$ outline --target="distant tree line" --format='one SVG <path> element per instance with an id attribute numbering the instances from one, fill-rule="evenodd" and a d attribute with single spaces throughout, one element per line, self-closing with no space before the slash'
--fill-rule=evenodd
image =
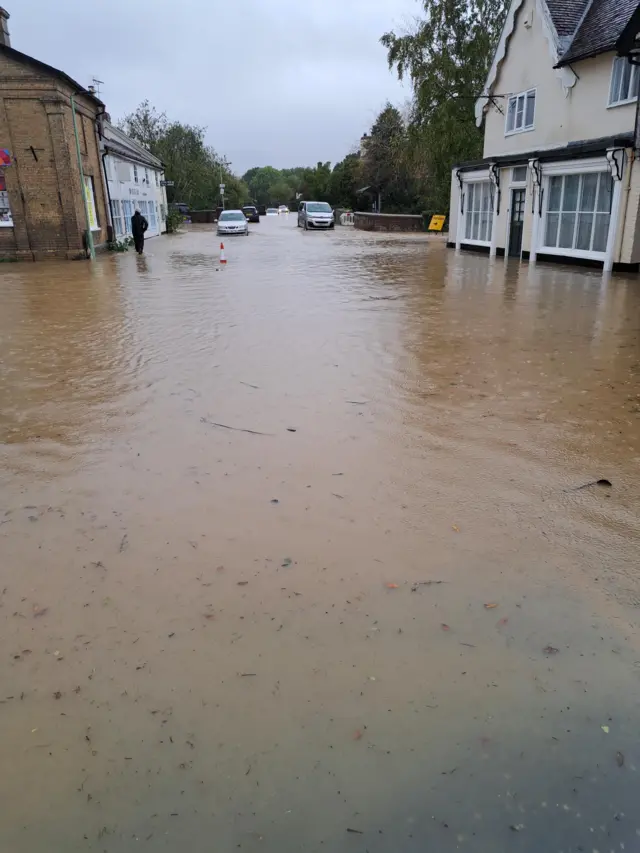
<path id="1" fill-rule="evenodd" d="M 213 208 L 219 203 L 219 184 L 224 182 L 227 206 L 239 207 L 248 202 L 266 206 L 295 205 L 298 196 L 356 210 L 369 210 L 380 201 L 382 212 L 448 212 L 452 164 L 482 157 L 483 136 L 475 121 L 474 104 L 482 92 L 508 7 L 508 0 L 421 0 L 423 12 L 409 32 L 384 34 L 380 40 L 387 49 L 388 66 L 395 69 L 400 79 L 410 79 L 413 97 L 405 115 L 387 102 L 358 148 L 332 167 L 330 162 L 318 162 L 316 166 L 278 169 L 271 166 L 253 167 L 240 178 L 232 173 L 226 160 L 204 142 L 205 129 L 170 120 L 145 101 L 119 124 L 121 128 L 163 161 L 167 178 L 176 184 L 168 190 L 169 200 L 184 202 L 194 209 Z"/>

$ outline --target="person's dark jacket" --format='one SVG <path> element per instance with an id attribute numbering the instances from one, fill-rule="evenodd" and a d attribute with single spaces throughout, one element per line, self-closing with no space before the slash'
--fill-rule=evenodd
<path id="1" fill-rule="evenodd" d="M 136 211 L 131 219 L 131 228 L 133 237 L 142 237 L 148 228 L 148 220 L 137 211 Z"/>

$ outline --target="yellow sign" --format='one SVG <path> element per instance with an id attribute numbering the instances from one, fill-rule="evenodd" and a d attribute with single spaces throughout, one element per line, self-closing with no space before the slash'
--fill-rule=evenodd
<path id="1" fill-rule="evenodd" d="M 446 219 L 446 215 L 433 215 L 428 226 L 428 230 L 441 231 L 444 225 Z"/>
<path id="2" fill-rule="evenodd" d="M 99 230 L 96 213 L 95 201 L 94 197 L 92 177 L 84 175 L 84 186 L 86 199 L 88 208 L 89 222 L 91 230 Z"/>

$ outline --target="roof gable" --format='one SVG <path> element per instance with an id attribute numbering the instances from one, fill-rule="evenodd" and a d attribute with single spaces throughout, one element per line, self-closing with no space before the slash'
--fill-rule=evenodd
<path id="1" fill-rule="evenodd" d="M 564 32 L 569 24 L 566 9 L 562 12 L 561 7 L 587 3 L 591 0 L 532 0 L 542 23 L 542 28 L 547 42 L 551 64 L 554 66 L 562 52 L 562 41 L 557 28 Z M 506 58 L 510 39 L 514 31 L 521 7 L 525 4 L 525 0 L 511 0 L 499 42 L 485 84 L 483 95 L 477 99 L 475 107 L 476 125 L 481 126 L 484 113 L 500 73 L 502 65 Z M 558 73 L 565 88 L 569 88 L 574 85 L 576 78 L 570 68 Z M 550 4 L 554 5 L 556 15 L 554 20 L 551 9 Z"/>
<path id="2" fill-rule="evenodd" d="M 55 77 L 63 82 L 73 90 L 73 94 L 81 94 L 93 101 L 98 107 L 104 108 L 104 103 L 91 92 L 71 78 L 63 72 L 35 58 L 21 52 L 9 46 L 0 44 L 0 50 L 7 56 L 21 64 L 25 64 L 35 68 L 49 76 Z"/>
<path id="3" fill-rule="evenodd" d="M 574 62 L 616 49 L 623 35 L 628 39 L 628 28 L 634 17 L 640 17 L 640 0 L 536 0 L 536 5 L 547 32 L 551 58 L 555 68 L 560 69 L 562 85 L 566 88 L 572 87 L 577 79 L 569 65 Z M 480 126 L 484 112 L 508 50 L 508 43 L 516 25 L 517 15 L 525 0 L 511 0 L 499 42 L 485 84 L 482 96 L 477 99 L 475 108 L 476 122 Z"/>

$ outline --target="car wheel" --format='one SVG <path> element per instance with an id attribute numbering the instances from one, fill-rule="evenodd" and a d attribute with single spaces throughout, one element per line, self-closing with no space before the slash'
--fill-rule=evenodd
<path id="1" fill-rule="evenodd" d="M 334 229 L 335 225 L 333 222 L 329 227 L 330 229 Z"/>

